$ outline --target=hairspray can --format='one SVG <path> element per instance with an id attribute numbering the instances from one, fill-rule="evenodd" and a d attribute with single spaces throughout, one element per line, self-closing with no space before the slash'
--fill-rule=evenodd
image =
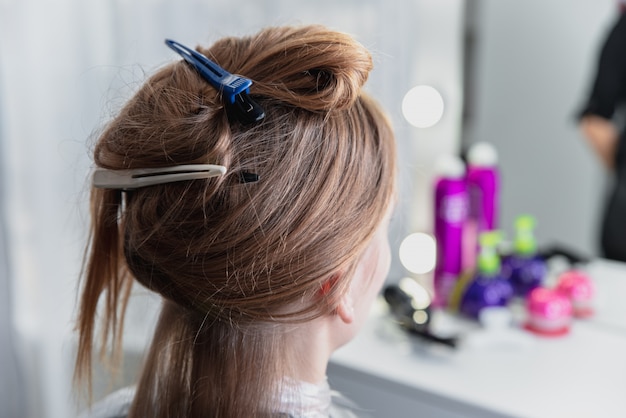
<path id="1" fill-rule="evenodd" d="M 500 176 L 497 165 L 498 159 L 496 149 L 487 142 L 480 142 L 471 146 L 467 155 L 467 184 L 469 200 L 469 210 L 465 236 L 464 252 L 464 269 L 474 269 L 479 246 L 478 237 L 483 233 L 498 229 Z"/>
<path id="2" fill-rule="evenodd" d="M 439 160 L 437 166 L 437 177 L 435 181 L 434 218 L 434 233 L 437 249 L 437 256 L 433 281 L 434 293 L 433 306 L 438 307 L 445 307 L 448 303 L 448 298 L 458 279 L 463 267 L 463 233 L 468 213 L 468 193 L 465 178 L 465 165 L 459 157 L 447 155 Z"/>

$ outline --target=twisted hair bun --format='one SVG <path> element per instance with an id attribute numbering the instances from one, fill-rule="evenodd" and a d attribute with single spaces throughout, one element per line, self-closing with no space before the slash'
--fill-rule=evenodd
<path id="1" fill-rule="evenodd" d="M 273 97 L 285 103 L 311 111 L 321 111 L 340 110 L 350 107 L 359 96 L 373 66 L 369 52 L 349 35 L 330 30 L 322 26 L 307 26 L 303 27 L 286 27 L 264 32 L 253 38 L 243 40 L 244 48 L 234 48 L 235 43 L 241 45 L 241 40 L 230 38 L 222 40 L 209 49 L 199 49 L 206 55 L 215 59 L 231 72 L 241 74 L 254 80 L 253 93 L 262 96 Z"/>

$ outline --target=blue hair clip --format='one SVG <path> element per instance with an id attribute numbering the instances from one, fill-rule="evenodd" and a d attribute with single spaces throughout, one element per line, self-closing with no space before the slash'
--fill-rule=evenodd
<path id="1" fill-rule="evenodd" d="M 198 52 L 172 40 L 166 39 L 165 42 L 168 46 L 184 58 L 185 61 L 193 66 L 202 76 L 208 82 L 223 95 L 225 101 L 227 114 L 231 117 L 235 118 L 244 124 L 248 124 L 260 121 L 265 117 L 263 108 L 255 102 L 249 96 L 249 88 L 252 84 L 251 80 L 241 76 L 231 74 Z"/>

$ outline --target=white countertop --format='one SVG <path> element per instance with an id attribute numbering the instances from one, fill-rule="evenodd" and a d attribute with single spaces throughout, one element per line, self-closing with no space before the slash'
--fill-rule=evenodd
<path id="1" fill-rule="evenodd" d="M 588 320 L 575 320 L 568 335 L 561 337 L 539 337 L 516 328 L 496 339 L 485 339 L 485 332 L 478 328 L 467 333 L 466 343 L 455 349 L 424 343 L 407 336 L 396 327 L 389 316 L 379 311 L 374 313 L 355 340 L 334 354 L 331 366 L 356 373 L 363 382 L 401 389 L 405 395 L 431 399 L 433 403 L 452 405 L 462 411 L 463 407 L 483 409 L 495 416 L 533 417 L 626 417 L 626 267 L 622 264 L 595 260 L 587 269 L 597 286 L 596 315 Z"/>
<path id="2" fill-rule="evenodd" d="M 587 269 L 589 275 L 593 278 L 596 285 L 596 295 L 595 299 L 596 313 L 590 320 L 595 325 L 609 331 L 626 334 L 626 264 L 618 262 L 605 260 L 599 260 L 590 264 Z"/>

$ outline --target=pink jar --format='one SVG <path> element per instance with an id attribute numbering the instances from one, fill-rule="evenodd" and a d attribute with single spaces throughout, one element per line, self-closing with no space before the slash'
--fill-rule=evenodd
<path id="1" fill-rule="evenodd" d="M 572 304 L 569 299 L 560 292 L 555 290 L 543 287 L 537 287 L 528 294 L 526 304 L 528 317 L 525 327 L 528 330 L 537 334 L 548 336 L 560 336 L 568 333 L 571 325 L 572 317 Z"/>
<path id="2" fill-rule="evenodd" d="M 573 313 L 575 317 L 582 318 L 586 318 L 592 316 L 594 312 L 592 302 L 595 292 L 595 288 L 594 284 L 588 275 L 581 271 L 577 270 L 570 270 L 561 274 L 557 280 L 556 290 L 562 294 L 570 300 L 573 308 Z"/>

